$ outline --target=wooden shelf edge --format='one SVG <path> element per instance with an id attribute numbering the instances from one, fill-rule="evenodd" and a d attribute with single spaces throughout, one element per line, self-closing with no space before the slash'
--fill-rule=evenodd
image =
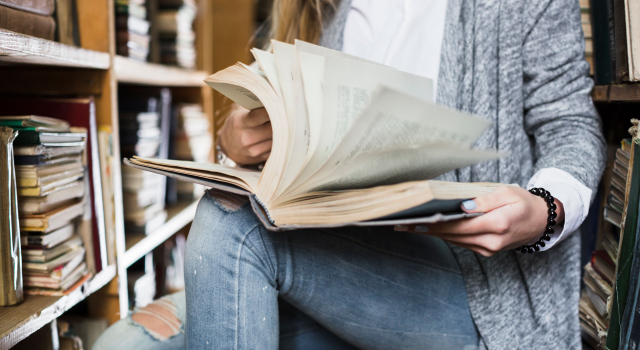
<path id="1" fill-rule="evenodd" d="M 38 310 L 17 324 L 12 328 L 0 334 L 0 349 L 6 349 L 10 348 L 36 331 L 52 321 L 96 291 L 101 288 L 113 279 L 116 275 L 116 265 L 112 264 L 84 284 L 68 295 L 60 297 L 56 300 L 56 297 L 45 297 L 55 301 L 45 308 Z M 40 298 L 42 296 L 26 296 L 28 297 Z M 7 308 L 19 308 L 19 305 Z"/>
<path id="2" fill-rule="evenodd" d="M 208 76 L 205 72 L 199 71 L 192 71 L 180 68 L 151 63 L 146 63 L 140 62 L 121 56 L 114 56 L 114 69 L 116 80 L 120 83 L 126 83 L 157 86 L 194 87 L 204 86 L 204 79 Z"/>
<path id="3" fill-rule="evenodd" d="M 21 64 L 60 66 L 80 68 L 107 69 L 110 67 L 110 56 L 108 53 L 89 50 L 17 33 L 6 30 L 0 29 L 0 62 L 5 62 Z"/>
<path id="4" fill-rule="evenodd" d="M 614 84 L 612 85 L 595 85 L 592 94 L 592 98 L 595 103 L 609 102 L 640 102 L 640 84 Z"/>
<path id="5" fill-rule="evenodd" d="M 127 268 L 144 256 L 188 224 L 193 221 L 197 207 L 199 201 L 195 201 L 189 205 L 178 213 L 170 218 L 165 224 L 152 234 L 146 237 L 127 250 L 119 263 L 122 263 Z"/>

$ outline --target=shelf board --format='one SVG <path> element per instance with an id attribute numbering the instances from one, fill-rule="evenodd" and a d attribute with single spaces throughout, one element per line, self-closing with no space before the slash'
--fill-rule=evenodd
<path id="1" fill-rule="evenodd" d="M 121 56 L 114 56 L 114 68 L 116 80 L 121 83 L 126 83 L 157 86 L 173 86 L 194 87 L 203 86 L 207 73 L 200 71 L 194 71 L 181 68 L 151 63 L 145 63 L 137 61 Z"/>
<path id="2" fill-rule="evenodd" d="M 167 209 L 168 213 L 168 219 L 165 224 L 153 233 L 141 239 L 125 252 L 122 263 L 127 267 L 132 265 L 146 254 L 151 251 L 188 224 L 193 221 L 197 207 L 198 201 L 190 203 L 183 203 Z"/>
<path id="3" fill-rule="evenodd" d="M 105 285 L 116 276 L 116 265 L 114 264 L 109 266 L 83 285 L 68 295 L 60 297 L 53 296 L 25 295 L 23 302 L 15 306 L 0 307 L 0 349 L 8 349 L 61 315 L 69 309 Z"/>
<path id="4" fill-rule="evenodd" d="M 35 65 L 60 66 L 80 68 L 108 69 L 110 66 L 110 57 L 108 53 L 89 50 L 17 33 L 11 31 L 0 29 L 0 62 Z"/>
<path id="5" fill-rule="evenodd" d="M 600 85 L 594 86 L 592 93 L 593 102 L 640 102 L 640 84 L 621 84 L 619 85 Z"/>

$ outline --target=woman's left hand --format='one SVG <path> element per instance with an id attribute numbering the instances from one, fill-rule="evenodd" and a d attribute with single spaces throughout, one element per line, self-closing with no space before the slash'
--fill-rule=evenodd
<path id="1" fill-rule="evenodd" d="M 426 234 L 440 238 L 458 246 L 466 248 L 484 256 L 491 256 L 502 250 L 513 249 L 533 242 L 541 237 L 546 227 L 548 215 L 548 208 L 543 198 L 533 195 L 523 188 L 512 186 L 502 186 L 490 193 L 462 203 L 462 209 L 468 213 L 486 213 L 477 217 L 442 223 L 425 225 L 396 226 L 396 231 L 407 231 Z M 556 199 L 558 217 L 556 221 L 560 224 L 564 222 L 564 210 L 561 202 Z M 561 230 L 555 226 L 556 233 Z"/>

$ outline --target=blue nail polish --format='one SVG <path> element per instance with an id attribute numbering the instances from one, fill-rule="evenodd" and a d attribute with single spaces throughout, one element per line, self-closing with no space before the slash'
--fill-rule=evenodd
<path id="1" fill-rule="evenodd" d="M 467 210 L 472 210 L 476 209 L 477 205 L 475 201 L 473 200 L 468 200 L 463 202 L 462 201 L 462 206 Z"/>
<path id="2" fill-rule="evenodd" d="M 429 231 L 427 226 L 423 225 L 416 225 L 414 229 L 415 232 L 424 233 Z"/>

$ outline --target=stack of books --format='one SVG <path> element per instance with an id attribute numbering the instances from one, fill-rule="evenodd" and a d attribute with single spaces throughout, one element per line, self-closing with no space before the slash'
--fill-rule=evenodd
<path id="1" fill-rule="evenodd" d="M 72 130 L 67 122 L 51 118 L 32 116 L 0 116 L 0 125 L 12 127 L 20 133 L 14 143 L 18 197 L 18 207 L 21 232 L 24 282 L 26 287 L 34 287 L 25 291 L 34 294 L 63 294 L 81 281 L 90 277 L 85 260 L 85 249 L 76 228 L 76 221 L 85 211 L 86 178 L 83 157 L 85 150 L 86 130 Z"/>
<path id="2" fill-rule="evenodd" d="M 147 253 L 144 259 L 142 259 L 131 267 L 127 274 L 128 282 L 128 288 L 130 305 L 130 309 L 139 308 L 146 306 L 154 300 L 157 291 L 156 286 L 156 274 L 154 268 L 153 257 L 153 253 Z"/>
<path id="3" fill-rule="evenodd" d="M 145 0 L 116 0 L 115 4 L 116 20 L 116 50 L 118 55 L 124 56 L 142 62 L 146 62 L 149 54 L 149 50 L 150 38 L 149 33 L 150 25 L 147 19 L 147 10 L 145 6 Z"/>
<path id="4" fill-rule="evenodd" d="M 593 36 L 591 23 L 590 8 L 589 0 L 580 0 L 581 20 L 584 35 L 585 39 L 585 57 L 587 61 L 590 65 L 590 74 L 593 75 L 595 71 L 594 61 L 593 56 Z"/>
<path id="5" fill-rule="evenodd" d="M 122 167 L 122 175 L 123 197 L 125 224 L 127 233 L 140 233 L 149 234 L 159 227 L 165 222 L 167 217 L 164 200 L 166 181 L 162 176 L 134 169 Z M 162 137 L 160 122 L 160 112 L 120 112 L 120 131 L 121 155 L 144 154 L 148 157 L 158 157 L 160 149 Z"/>
<path id="6" fill-rule="evenodd" d="M 197 162 L 207 162 L 213 146 L 213 138 L 209 120 L 203 111 L 201 106 L 196 104 L 181 104 L 177 106 L 178 122 L 178 127 L 174 136 L 174 146 L 175 144 L 173 159 L 194 161 Z M 177 193 L 178 199 L 191 201 L 201 197 L 204 193 L 204 186 L 184 181 L 177 181 Z"/>
<path id="7" fill-rule="evenodd" d="M 196 65 L 195 34 L 193 26 L 197 11 L 197 6 L 194 0 L 159 0 L 160 9 L 153 23 L 159 36 L 160 54 L 160 60 L 162 64 L 175 65 L 190 69 L 194 69 Z"/>

